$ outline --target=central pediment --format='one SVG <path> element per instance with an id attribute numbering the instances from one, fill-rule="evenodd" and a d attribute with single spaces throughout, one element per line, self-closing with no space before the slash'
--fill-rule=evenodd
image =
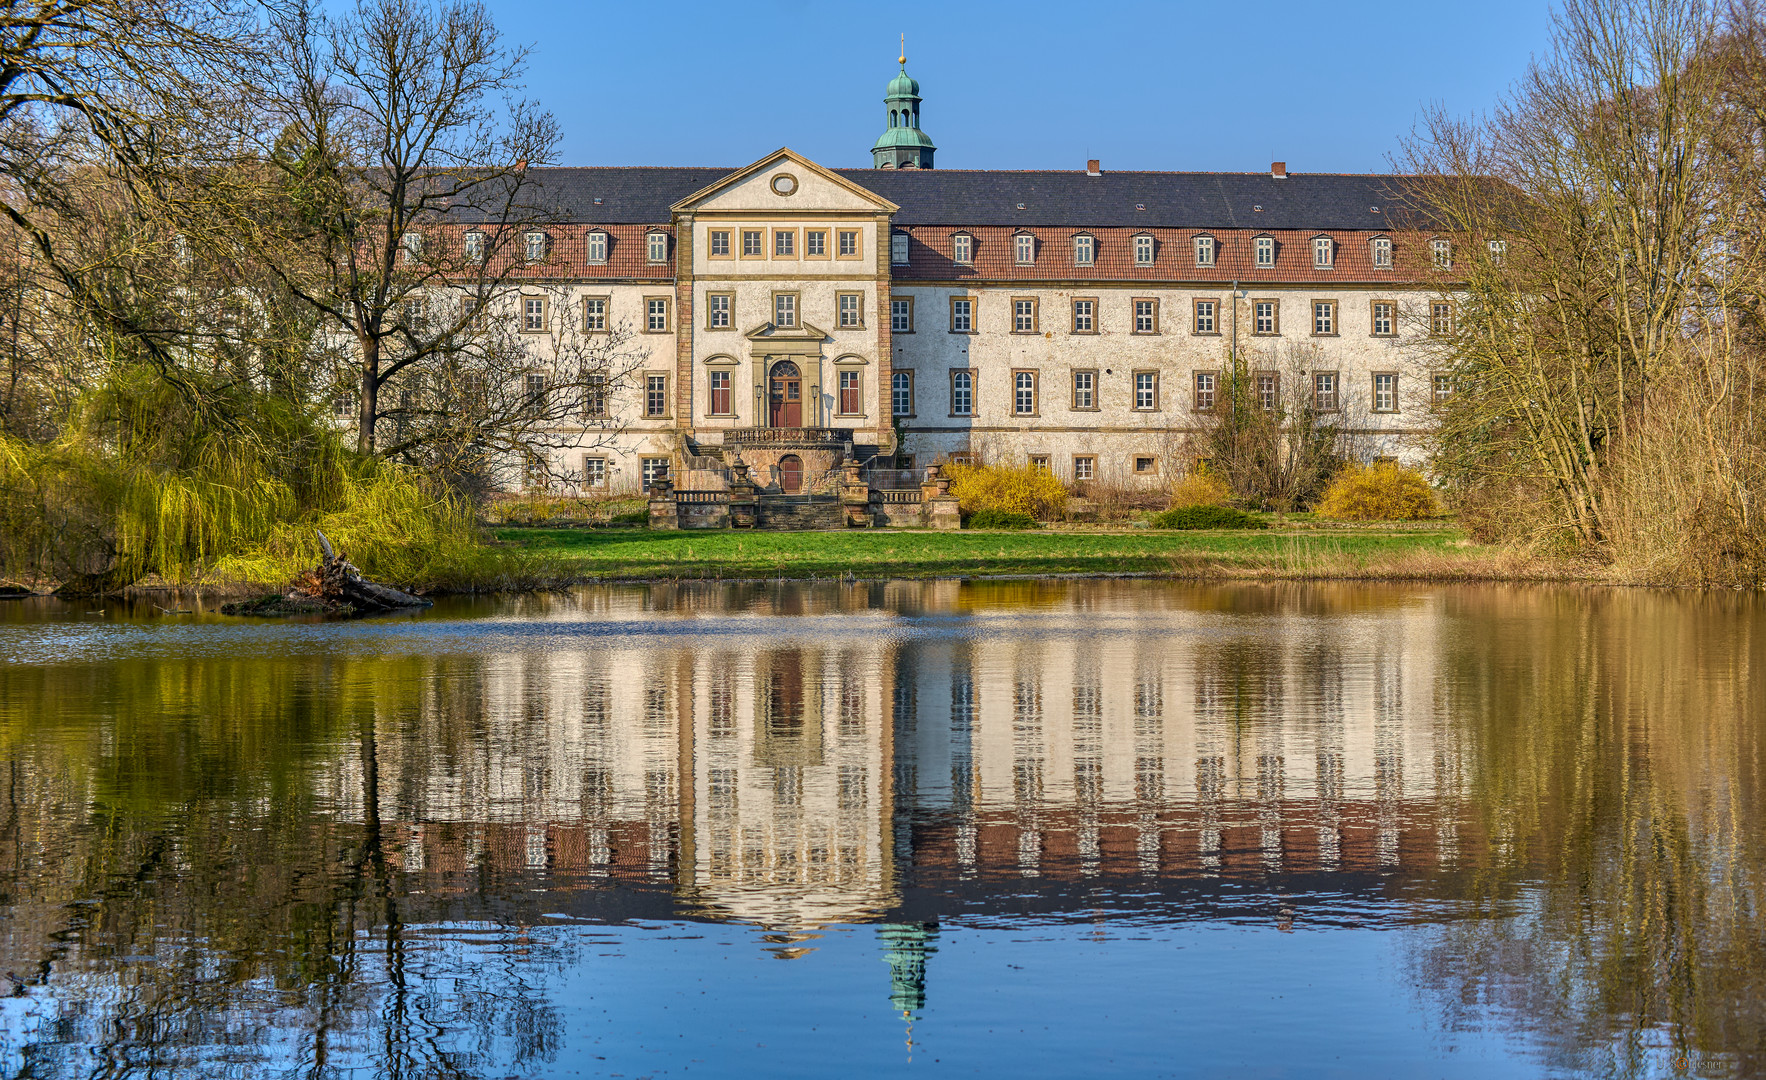
<path id="1" fill-rule="evenodd" d="M 672 212 L 704 213 L 779 214 L 815 213 L 892 214 L 900 207 L 862 186 L 784 147 L 751 165 L 724 177 L 672 205 Z"/>

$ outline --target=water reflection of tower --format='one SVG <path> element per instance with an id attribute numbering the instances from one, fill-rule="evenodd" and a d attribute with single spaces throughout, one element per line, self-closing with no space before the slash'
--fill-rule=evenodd
<path id="1" fill-rule="evenodd" d="M 879 936 L 884 946 L 885 958 L 890 966 L 892 1008 L 906 1015 L 924 1009 L 926 998 L 926 964 L 928 955 L 935 952 L 936 923 L 910 923 L 886 923 L 879 928 Z"/>

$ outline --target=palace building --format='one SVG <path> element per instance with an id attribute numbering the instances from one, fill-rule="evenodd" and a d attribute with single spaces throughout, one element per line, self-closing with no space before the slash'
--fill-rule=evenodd
<path id="1" fill-rule="evenodd" d="M 1452 317 L 1440 284 L 1453 262 L 1452 241 L 1407 224 L 1402 176 L 1290 173 L 1280 161 L 1261 173 L 1110 171 L 1095 160 L 1068 172 L 934 169 L 935 144 L 921 126 L 921 89 L 904 64 L 887 86 L 885 131 L 872 147 L 872 168 L 828 168 L 782 148 L 743 168 L 568 167 L 534 170 L 542 194 L 562 215 L 538 246 L 545 258 L 514 278 L 533 308 L 557 302 L 590 333 L 628 327 L 640 356 L 614 434 L 598 429 L 547 467 L 582 491 L 634 489 L 670 476 L 676 488 L 717 487 L 737 462 L 760 491 L 787 494 L 832 491 L 844 461 L 871 472 L 976 458 L 1043 465 L 1067 482 L 1154 485 L 1183 472 L 1198 455 L 1195 439 L 1225 402 L 1233 355 L 1262 407 L 1301 402 L 1335 415 L 1359 456 L 1416 459 L 1432 401 L 1448 390 L 1414 346 Z"/>

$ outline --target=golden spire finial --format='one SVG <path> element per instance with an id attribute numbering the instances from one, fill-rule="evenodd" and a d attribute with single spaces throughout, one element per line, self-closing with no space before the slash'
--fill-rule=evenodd
<path id="1" fill-rule="evenodd" d="M 901 36 L 900 54 L 897 61 L 905 68 L 905 32 Z"/>

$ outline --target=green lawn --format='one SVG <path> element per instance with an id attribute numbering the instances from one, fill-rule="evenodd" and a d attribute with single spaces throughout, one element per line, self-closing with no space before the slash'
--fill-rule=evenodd
<path id="1" fill-rule="evenodd" d="M 1458 528 L 1430 523 L 1402 529 L 1324 528 L 1292 531 L 948 532 L 877 530 L 802 533 L 502 528 L 496 537 L 559 564 L 564 575 L 586 579 L 627 578 L 701 579 L 732 578 L 932 577 L 937 576 L 1159 573 L 1192 576 L 1255 574 L 1357 573 L 1419 555 L 1450 563 L 1468 552 Z"/>

